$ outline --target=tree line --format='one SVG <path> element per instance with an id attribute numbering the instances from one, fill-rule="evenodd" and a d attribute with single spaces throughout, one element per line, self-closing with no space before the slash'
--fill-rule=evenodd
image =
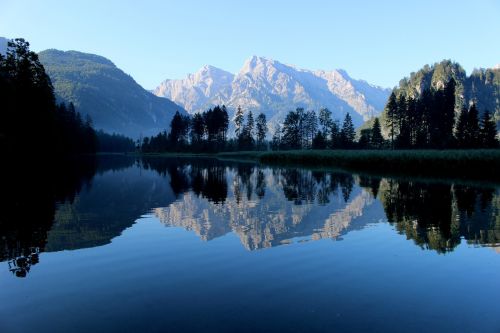
<path id="1" fill-rule="evenodd" d="M 233 120 L 235 137 L 228 139 L 229 116 L 225 105 L 217 106 L 202 113 L 196 113 L 192 117 L 176 112 L 170 124 L 170 132 L 164 131 L 155 136 L 143 138 L 137 145 L 140 150 L 146 153 L 172 151 L 209 152 L 247 150 L 266 150 L 270 148 L 274 150 L 289 149 L 296 149 L 357 148 L 358 144 L 355 139 L 356 135 L 351 116 L 347 113 L 342 124 L 332 118 L 332 113 L 327 109 L 321 109 L 318 118 L 315 111 L 305 111 L 302 107 L 288 113 L 282 126 L 277 128 L 271 142 L 267 141 L 268 127 L 266 116 L 261 112 L 255 119 L 251 110 L 245 115 L 241 107 L 238 107 Z M 376 127 L 373 132 L 382 138 L 379 125 L 377 133 Z"/>
<path id="2" fill-rule="evenodd" d="M 386 125 L 388 129 L 391 147 L 401 149 L 409 149 L 416 148 L 420 149 L 479 148 L 498 148 L 497 132 L 496 125 L 489 111 L 485 111 L 480 118 L 476 104 L 472 104 L 467 108 L 463 106 L 459 112 L 455 112 L 456 102 L 455 92 L 456 84 L 452 77 L 441 89 L 425 89 L 418 98 L 401 94 L 398 96 L 392 91 L 386 106 Z"/>
<path id="3" fill-rule="evenodd" d="M 139 149 L 145 153 L 171 151 L 178 152 L 182 151 L 199 152 L 214 152 L 223 151 L 246 150 L 265 149 L 266 145 L 267 124 L 265 115 L 261 113 L 257 117 L 256 121 L 254 120 L 253 113 L 249 111 L 245 120 L 242 109 L 239 107 L 234 120 L 236 137 L 228 140 L 229 117 L 226 107 L 224 106 L 216 106 L 202 113 L 197 113 L 192 116 L 182 115 L 177 111 L 170 124 L 170 132 L 164 131 L 155 136 L 143 138 L 139 144 Z"/>
<path id="4" fill-rule="evenodd" d="M 7 50 L 5 55 L 0 55 L 0 99 L 2 103 L 0 114 L 0 148 L 2 152 L 9 154 L 43 154 L 64 155 L 95 152 L 97 147 L 96 135 L 90 118 L 83 119 L 81 115 L 76 111 L 73 104 L 57 104 L 51 82 L 38 58 L 37 54 L 29 50 L 29 43 L 23 39 L 16 39 L 8 42 Z"/>
<path id="5" fill-rule="evenodd" d="M 229 119 L 226 107 L 217 106 L 202 113 L 197 113 L 191 117 L 177 112 L 171 121 L 170 132 L 164 131 L 156 136 L 144 138 L 138 145 L 142 152 L 184 151 L 203 152 L 234 151 L 238 150 L 345 149 L 406 149 L 497 148 L 498 144 L 496 125 L 490 113 L 486 110 L 481 118 L 475 105 L 462 109 L 459 113 L 455 112 L 455 82 L 452 78 L 442 89 L 425 89 L 418 98 L 406 97 L 402 94 L 391 93 L 386 106 L 386 113 L 381 117 L 387 130 L 388 140 L 383 137 L 381 119 L 375 118 L 370 128 L 361 129 L 357 136 L 350 113 L 346 114 L 342 123 L 332 117 L 332 112 L 325 107 L 317 113 L 313 110 L 307 111 L 301 108 L 289 112 L 281 125 L 277 126 L 270 141 L 266 140 L 268 128 L 265 114 L 260 113 L 255 120 L 252 111 L 248 111 L 246 117 L 241 107 L 237 108 L 234 118 L 235 137 L 227 139 Z"/>
<path id="6" fill-rule="evenodd" d="M 73 103 L 57 103 L 51 81 L 39 59 L 37 54 L 29 50 L 29 43 L 20 38 L 9 41 L 5 55 L 0 54 L 0 98 L 2 105 L 0 112 L 0 149 L 3 153 L 24 156 L 35 154 L 42 154 L 62 157 L 70 155 L 95 153 L 97 151 L 135 151 L 135 144 L 133 140 L 117 134 L 110 135 L 100 131 L 96 133 L 90 116 L 83 117 L 76 109 Z"/>

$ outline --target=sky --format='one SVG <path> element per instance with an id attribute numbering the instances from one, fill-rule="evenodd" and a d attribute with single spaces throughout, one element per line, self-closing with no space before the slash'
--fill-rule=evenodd
<path id="1" fill-rule="evenodd" d="M 234 0 L 157 0 L 153 1 L 103 0 L 68 1 L 54 0 L 0 0 L 0 36 L 10 38 L 23 37 L 30 42 L 32 50 L 39 51 L 50 48 L 79 51 L 101 55 L 111 60 L 146 89 L 152 89 L 165 79 L 182 78 L 207 64 L 235 73 L 243 66 L 244 61 L 254 55 L 263 56 L 302 68 L 331 70 L 344 69 L 354 78 L 385 87 L 395 87 L 400 79 L 428 64 L 447 59 L 459 62 L 469 74 L 473 68 L 490 67 L 500 63 L 500 0 L 454 0 L 385 1 L 285 0 L 281 1 L 265 0 L 240 1 Z"/>

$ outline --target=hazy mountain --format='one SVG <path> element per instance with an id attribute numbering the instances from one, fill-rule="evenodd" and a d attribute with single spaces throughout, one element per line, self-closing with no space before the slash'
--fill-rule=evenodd
<path id="1" fill-rule="evenodd" d="M 176 100 L 176 103 L 183 105 L 186 110 L 201 110 L 209 104 L 212 98 L 220 92 L 231 88 L 231 84 L 234 78 L 233 74 L 211 66 L 205 66 L 197 72 L 193 74 L 189 74 L 187 78 L 183 80 L 166 80 L 159 85 L 153 92 L 155 95 L 164 97 L 168 95 L 171 100 Z"/>
<path id="2" fill-rule="evenodd" d="M 6 52 L 7 47 L 8 39 L 4 38 L 5 37 L 0 37 L 0 54 L 5 54 Z"/>
<path id="3" fill-rule="evenodd" d="M 343 70 L 323 71 L 314 71 L 301 69 L 262 57 L 255 56 L 247 60 L 239 72 L 235 75 L 210 66 L 206 66 L 196 73 L 188 75 L 187 79 L 177 80 L 166 80 L 153 91 L 158 96 L 166 97 L 180 104 L 190 113 L 202 111 L 215 104 L 224 104 L 233 112 L 240 105 L 245 111 L 264 112 L 272 124 L 282 121 L 287 112 L 298 107 L 317 110 L 326 106 L 332 111 L 335 118 L 342 119 L 348 111 L 357 125 L 377 115 L 381 112 L 391 90 L 371 85 L 364 81 L 354 80 Z"/>
<path id="4" fill-rule="evenodd" d="M 109 60 L 101 56 L 73 51 L 62 51 L 50 49 L 39 53 L 40 60 L 44 66 L 52 81 L 57 98 L 63 101 L 74 103 L 78 111 L 85 115 L 91 116 L 97 129 L 102 129 L 108 132 L 116 132 L 136 138 L 142 135 L 146 136 L 156 134 L 168 127 L 172 118 L 176 111 L 185 112 L 183 108 L 164 98 L 160 98 L 145 90 L 128 75 L 118 68 Z"/>

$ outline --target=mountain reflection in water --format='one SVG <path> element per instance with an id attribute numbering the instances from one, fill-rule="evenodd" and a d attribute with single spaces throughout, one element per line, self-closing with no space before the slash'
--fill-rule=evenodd
<path id="1" fill-rule="evenodd" d="M 402 180 L 337 172 L 287 168 L 272 168 L 249 163 L 224 162 L 214 159 L 188 158 L 137 158 L 116 157 L 100 157 L 98 161 L 79 163 L 77 169 L 63 168 L 44 175 L 27 171 L 17 175 L 13 169 L 4 180 L 2 210 L 0 225 L 0 260 L 8 262 L 10 270 L 19 277 L 25 277 L 32 266 L 39 263 L 39 253 L 93 247 L 107 244 L 136 222 L 141 215 L 152 213 L 166 226 L 191 230 L 204 240 L 209 241 L 229 233 L 236 233 L 245 249 L 252 250 L 272 247 L 292 242 L 325 239 L 340 239 L 348 232 L 386 221 L 394 226 L 395 230 L 422 248 L 440 253 L 452 252 L 463 240 L 471 245 L 498 247 L 500 240 L 500 193 L 497 187 L 448 182 L 428 182 L 420 180 Z M 22 210 L 23 218 L 18 217 Z"/>

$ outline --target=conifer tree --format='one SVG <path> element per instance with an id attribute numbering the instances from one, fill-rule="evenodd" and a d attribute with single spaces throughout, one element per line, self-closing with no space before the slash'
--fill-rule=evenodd
<path id="1" fill-rule="evenodd" d="M 375 118 L 372 128 L 371 133 L 371 146 L 374 148 L 378 149 L 382 148 L 384 140 L 382 135 L 381 130 L 380 122 L 378 118 Z"/>
<path id="2" fill-rule="evenodd" d="M 496 137 L 497 133 L 496 125 L 494 121 L 491 116 L 490 111 L 486 110 L 483 115 L 481 122 L 480 134 L 481 142 L 482 147 L 487 148 L 494 148 L 498 147 L 498 141 Z"/>
<path id="3" fill-rule="evenodd" d="M 468 133 L 469 147 L 471 148 L 475 148 L 479 147 L 480 143 L 480 136 L 479 117 L 477 107 L 473 104 L 472 104 L 469 109 L 468 114 L 467 129 Z"/>
<path id="4" fill-rule="evenodd" d="M 239 137 L 242 133 L 242 128 L 244 120 L 244 115 L 241 106 L 238 106 L 234 121 L 235 123 L 235 134 L 236 138 L 240 138 Z"/>
<path id="5" fill-rule="evenodd" d="M 391 139 L 391 146 L 393 150 L 394 148 L 394 141 L 396 132 L 397 120 L 397 114 L 398 106 L 395 93 L 393 91 L 390 96 L 387 104 L 386 107 L 387 112 L 386 125 L 389 129 L 389 135 Z"/>
<path id="6" fill-rule="evenodd" d="M 341 138 L 342 144 L 344 148 L 350 148 L 353 146 L 355 138 L 355 131 L 352 119 L 349 113 L 347 113 L 344 120 L 342 127 L 341 134 Z"/>
<path id="7" fill-rule="evenodd" d="M 257 144 L 259 147 L 259 149 L 261 149 L 264 143 L 265 138 L 267 133 L 267 127 L 266 116 L 262 113 L 260 113 L 257 118 L 256 125 L 256 130 Z"/>

